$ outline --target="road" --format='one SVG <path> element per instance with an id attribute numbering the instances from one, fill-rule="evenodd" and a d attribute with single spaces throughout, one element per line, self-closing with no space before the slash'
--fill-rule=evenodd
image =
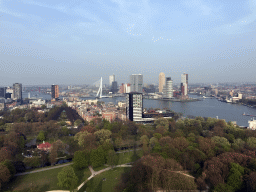
<path id="1" fill-rule="evenodd" d="M 49 170 L 63 167 L 68 166 L 74 163 L 67 163 L 63 165 L 53 166 L 52 166 L 48 168 L 43 168 L 39 170 L 32 171 L 28 172 L 20 173 L 13 175 L 15 176 L 28 175 L 26 174 L 36 173 Z"/>

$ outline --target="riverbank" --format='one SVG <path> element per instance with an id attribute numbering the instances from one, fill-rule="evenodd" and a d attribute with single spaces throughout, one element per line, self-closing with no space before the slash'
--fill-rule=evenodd
<path id="1" fill-rule="evenodd" d="M 142 99 L 153 100 L 167 101 L 178 102 L 191 102 L 198 101 L 202 101 L 202 99 L 198 98 L 197 99 L 193 98 L 185 99 L 174 99 L 160 98 L 156 99 L 152 98 L 145 98 L 147 97 L 144 98 Z"/>

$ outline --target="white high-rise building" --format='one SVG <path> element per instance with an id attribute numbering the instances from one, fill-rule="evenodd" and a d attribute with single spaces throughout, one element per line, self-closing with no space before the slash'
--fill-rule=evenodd
<path id="1" fill-rule="evenodd" d="M 139 74 L 134 74 L 130 76 L 130 82 L 131 90 L 129 91 L 133 92 L 137 92 L 142 93 L 143 77 L 143 75 Z"/>
<path id="2" fill-rule="evenodd" d="M 116 81 L 115 80 L 115 75 L 113 74 L 114 75 L 110 75 L 109 78 L 109 85 L 112 86 L 112 82 Z"/>
<path id="3" fill-rule="evenodd" d="M 164 98 L 169 98 L 167 99 L 173 98 L 173 80 L 172 82 L 171 77 L 166 77 L 166 82 L 164 88 Z"/>
<path id="4" fill-rule="evenodd" d="M 126 95 L 126 117 L 131 121 L 140 121 L 142 119 L 143 107 L 143 98 L 142 93 L 130 93 Z"/>

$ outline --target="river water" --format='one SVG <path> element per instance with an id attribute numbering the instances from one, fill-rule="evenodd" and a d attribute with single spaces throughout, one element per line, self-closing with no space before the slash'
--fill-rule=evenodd
<path id="1" fill-rule="evenodd" d="M 211 99 L 207 98 L 200 101 L 190 102 L 177 102 L 157 100 L 143 99 L 143 108 L 161 108 L 159 109 L 167 108 L 179 113 L 182 113 L 184 117 L 190 115 L 194 116 L 211 117 L 215 118 L 218 116 L 219 119 L 224 119 L 228 122 L 229 121 L 236 121 L 238 126 L 248 126 L 248 121 L 253 118 L 249 116 L 242 116 L 243 113 L 254 115 L 256 115 L 256 108 L 252 108 L 245 106 L 237 104 L 232 104 L 219 101 L 215 98 Z M 103 98 L 99 100 L 106 102 L 112 102 L 116 104 L 120 101 L 125 101 L 125 97 L 116 97 L 112 98 Z M 37 92 L 35 94 L 31 92 L 31 97 L 36 94 L 40 94 L 36 97 L 40 98 L 41 97 L 44 99 L 51 99 L 51 96 L 48 94 L 41 94 Z M 23 98 L 27 98 L 27 93 L 23 93 Z M 197 98 L 199 97 L 195 95 L 190 95 L 190 97 Z M 94 98 L 80 98 L 83 99 L 96 99 Z"/>

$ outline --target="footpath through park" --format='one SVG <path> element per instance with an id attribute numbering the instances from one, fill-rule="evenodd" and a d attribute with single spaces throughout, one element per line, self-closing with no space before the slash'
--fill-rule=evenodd
<path id="1" fill-rule="evenodd" d="M 95 172 L 91 166 L 89 166 L 89 169 L 91 173 L 91 176 L 79 186 L 78 186 L 77 190 L 80 190 L 83 186 L 84 184 L 90 180 L 95 176 L 101 173 L 117 167 L 132 167 L 132 165 L 128 165 L 131 163 L 125 163 L 127 164 L 118 165 L 110 167 L 108 167 L 104 169 L 100 170 L 96 172 Z"/>

